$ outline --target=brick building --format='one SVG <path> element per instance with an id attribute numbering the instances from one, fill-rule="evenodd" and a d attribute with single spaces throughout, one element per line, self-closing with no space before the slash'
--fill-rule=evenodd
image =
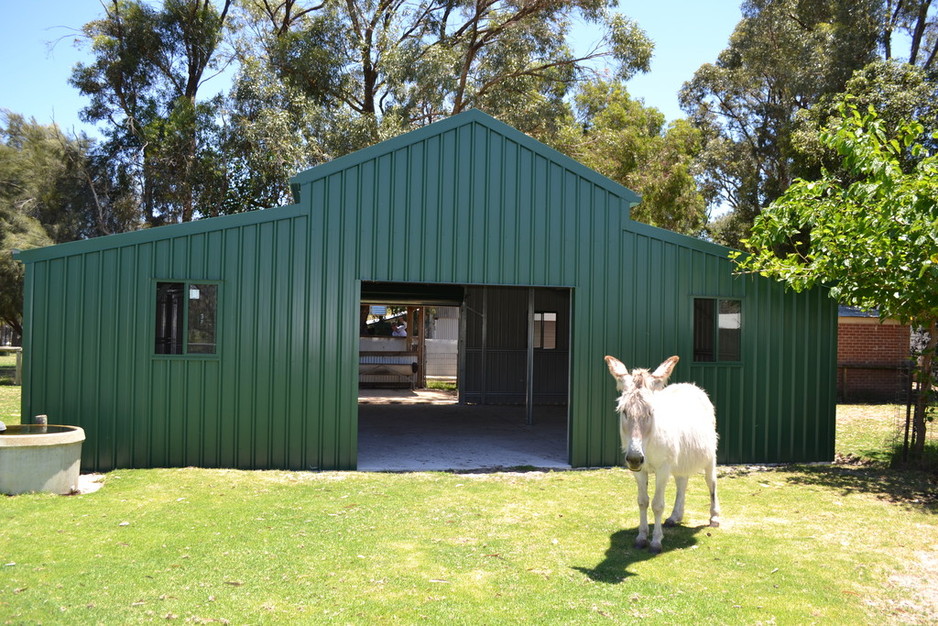
<path id="1" fill-rule="evenodd" d="M 876 313 L 865 312 L 851 307 L 840 306 L 838 321 L 838 369 L 837 392 L 838 402 L 905 402 L 910 362 L 910 327 L 892 320 L 880 321 Z"/>

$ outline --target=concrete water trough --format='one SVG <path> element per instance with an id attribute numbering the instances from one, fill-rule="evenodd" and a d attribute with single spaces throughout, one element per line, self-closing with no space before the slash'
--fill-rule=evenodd
<path id="1" fill-rule="evenodd" d="M 0 493 L 11 495 L 33 492 L 46 492 L 60 494 L 70 494 L 78 491 L 80 470 L 81 446 L 85 438 L 83 429 L 77 426 L 25 424 L 7 426 L 0 434 Z"/>

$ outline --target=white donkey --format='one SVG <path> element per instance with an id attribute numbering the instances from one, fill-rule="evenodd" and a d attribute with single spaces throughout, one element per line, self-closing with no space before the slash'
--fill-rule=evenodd
<path id="1" fill-rule="evenodd" d="M 606 356 L 605 360 L 621 394 L 616 408 L 620 416 L 620 436 L 627 466 L 633 471 L 637 482 L 640 525 L 635 547 L 648 548 L 648 473 L 656 475 L 655 493 L 652 502 L 655 524 L 650 547 L 652 553 L 661 553 L 663 532 L 661 527 L 665 489 L 670 475 L 674 474 L 677 492 L 673 510 L 665 525 L 675 525 L 683 520 L 687 483 L 690 475 L 703 471 L 710 494 L 710 527 L 719 527 L 720 513 L 717 495 L 716 470 L 717 435 L 714 407 L 706 393 L 694 384 L 680 383 L 667 386 L 667 380 L 680 357 L 674 355 L 665 361 L 653 372 L 637 368 L 630 373 L 622 362 L 611 356 Z"/>

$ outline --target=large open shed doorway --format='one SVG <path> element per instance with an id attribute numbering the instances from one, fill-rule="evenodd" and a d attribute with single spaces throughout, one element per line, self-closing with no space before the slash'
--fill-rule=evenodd
<path id="1" fill-rule="evenodd" d="M 370 471 L 466 470 L 520 467 L 569 468 L 569 427 L 568 408 L 571 298 L 569 289 L 362 282 L 361 295 L 361 334 L 359 356 L 359 390 L 358 469 Z M 434 377 L 432 372 L 441 371 L 439 363 L 427 365 L 439 350 L 434 341 L 455 344 L 455 377 Z M 402 319 L 407 319 L 406 338 L 390 334 Z M 435 378 L 452 379 L 456 390 L 443 385 L 426 385 Z"/>

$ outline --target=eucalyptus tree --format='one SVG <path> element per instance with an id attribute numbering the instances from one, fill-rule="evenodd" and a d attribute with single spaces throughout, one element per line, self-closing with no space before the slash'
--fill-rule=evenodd
<path id="1" fill-rule="evenodd" d="M 246 51 L 304 97 L 332 111 L 353 127 L 347 134 L 366 145 L 473 107 L 482 109 L 534 135 L 550 132 L 558 127 L 553 121 L 569 113 L 564 98 L 573 84 L 589 72 L 588 62 L 598 59 L 611 60 L 619 77 L 647 70 L 653 45 L 634 22 L 606 11 L 617 3 L 606 0 L 531 0 L 524 2 L 505 0 L 396 0 L 294 1 L 244 0 L 242 18 L 254 32 L 255 45 Z M 602 44 L 577 56 L 567 43 L 573 18 L 583 19 L 607 32 Z M 352 145 L 325 150 L 336 154 Z"/>
<path id="2" fill-rule="evenodd" d="M 231 0 L 164 0 L 158 8 L 142 0 L 112 0 L 104 5 L 104 16 L 83 26 L 84 39 L 89 43 L 94 62 L 76 65 L 70 82 L 91 100 L 81 113 L 85 121 L 105 124 L 106 150 L 125 164 L 125 171 L 132 174 L 145 221 L 151 225 L 192 219 L 197 216 L 217 213 L 219 201 L 224 192 L 224 171 L 216 149 L 216 112 L 220 101 L 203 98 L 202 88 L 205 81 L 224 66 L 220 51 Z"/>
<path id="3" fill-rule="evenodd" d="M 883 5 L 884 16 L 881 38 L 883 59 L 904 62 L 930 72 L 936 71 L 938 51 L 938 5 L 932 0 L 884 0 Z M 908 51 L 902 50 L 907 41 Z"/>
<path id="4" fill-rule="evenodd" d="M 131 227 L 136 214 L 131 199 L 113 188 L 109 172 L 94 156 L 92 143 L 85 137 L 68 137 L 55 125 L 45 126 L 10 112 L 3 112 L 0 127 L 0 319 L 21 333 L 23 267 L 11 255 L 12 250 L 39 247 L 102 234 Z"/>
<path id="5" fill-rule="evenodd" d="M 588 63 L 598 59 L 611 60 L 621 78 L 647 69 L 653 45 L 635 23 L 606 11 L 617 3 L 606 0 L 531 0 L 523 3 L 498 0 L 241 0 L 232 14 L 239 71 L 223 112 L 223 149 L 228 170 L 227 212 L 268 206 L 291 199 L 288 178 L 296 172 L 470 108 L 480 108 L 523 131 L 548 140 L 570 119 L 570 87 L 592 73 Z M 573 18 L 589 21 L 607 33 L 602 43 L 576 56 L 567 44 Z"/>
<path id="6" fill-rule="evenodd" d="M 761 210 L 786 190 L 796 176 L 805 174 L 791 143 L 796 112 L 817 102 L 824 94 L 840 92 L 853 72 L 875 59 L 881 32 L 881 0 L 748 0 L 742 4 L 742 18 L 716 62 L 702 65 L 680 93 L 681 105 L 696 126 L 704 131 L 706 146 L 700 157 L 703 184 L 715 200 L 733 211 L 715 237 L 730 245 L 737 245 Z"/>

